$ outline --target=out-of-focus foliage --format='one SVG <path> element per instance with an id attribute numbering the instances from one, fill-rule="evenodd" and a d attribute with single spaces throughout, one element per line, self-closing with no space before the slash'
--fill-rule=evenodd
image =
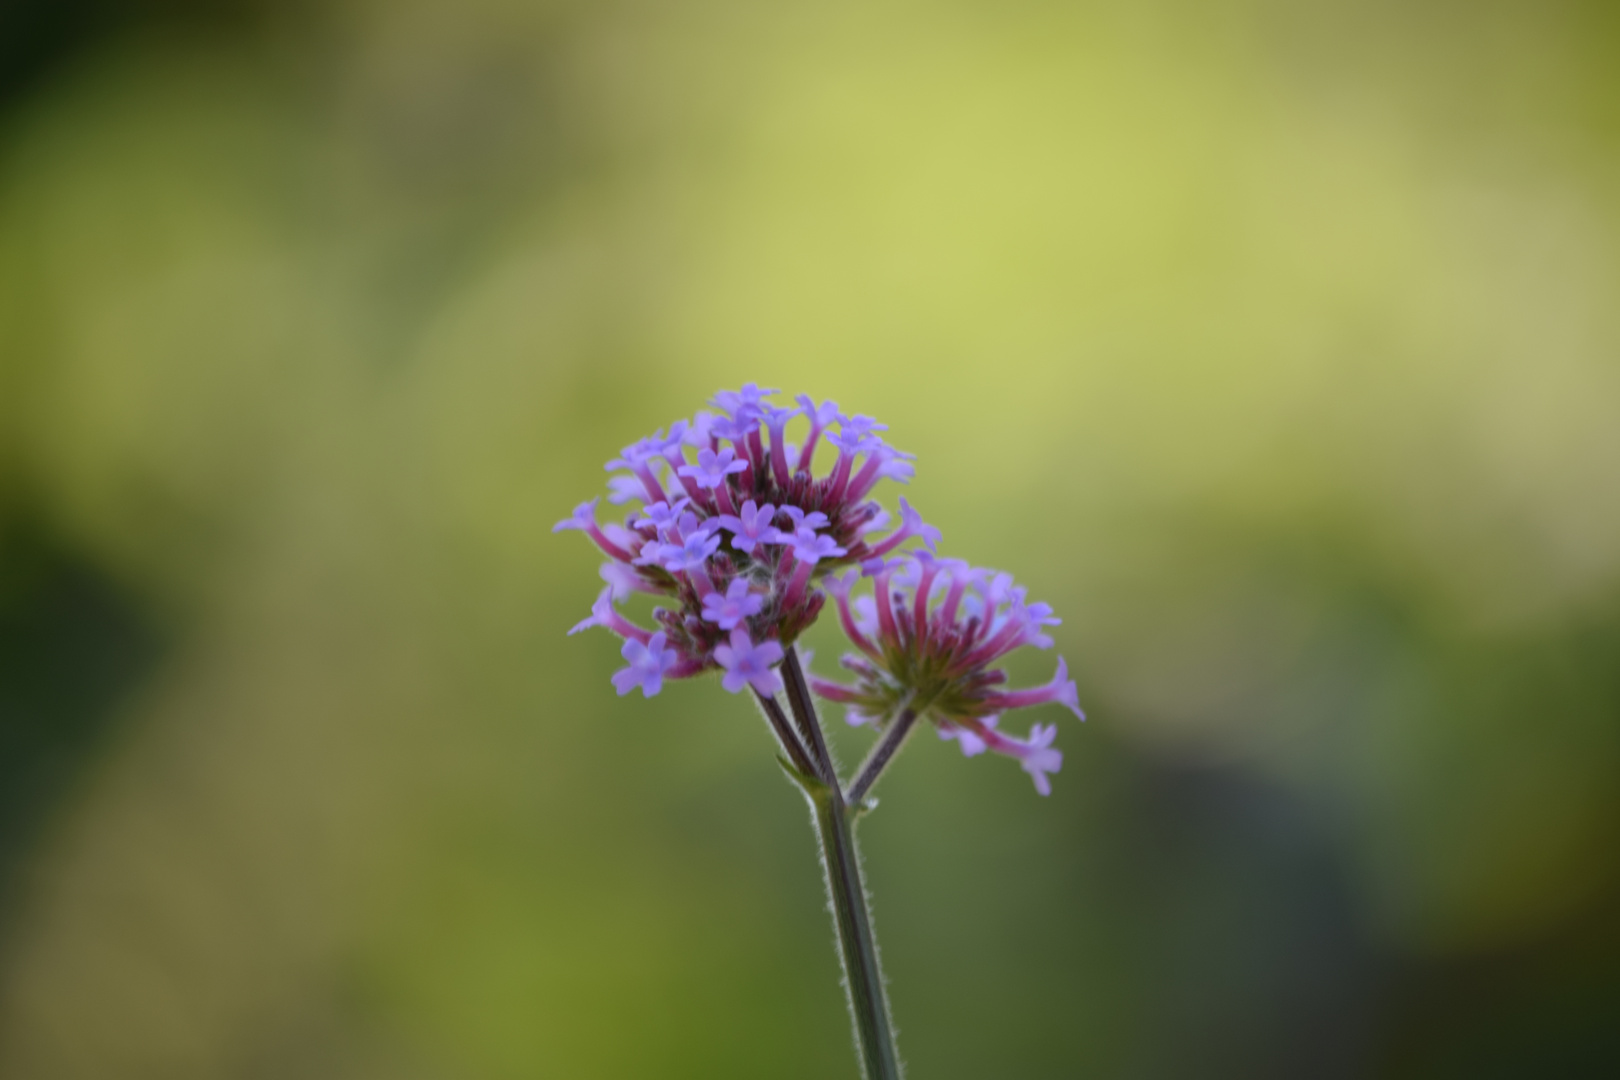
<path id="1" fill-rule="evenodd" d="M 863 832 L 903 1048 L 918 1078 L 1592 1075 L 1620 1058 L 1620 465 L 1620 34 L 1609 5 L 1555 3 L 673 4 L 355 3 L 77 6 L 93 36 L 21 4 L 0 66 L 0 584 L 1 1076 L 23 1078 L 838 1077 L 853 1069 L 810 834 L 756 715 L 708 681 L 621 701 L 607 683 L 618 651 L 605 635 L 563 639 L 597 590 L 593 559 L 548 526 L 599 487 L 613 450 L 744 379 L 817 393 L 888 421 L 893 442 L 920 455 L 912 496 L 959 556 L 1012 569 L 1068 620 L 1058 633 L 1093 721 L 1061 730 L 1067 766 L 1041 801 L 1018 770 L 922 738 L 896 768 Z"/>

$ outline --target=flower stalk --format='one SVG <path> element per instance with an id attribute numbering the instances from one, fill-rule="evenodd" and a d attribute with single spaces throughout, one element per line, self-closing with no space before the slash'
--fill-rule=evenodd
<path id="1" fill-rule="evenodd" d="M 882 739 L 875 745 L 849 785 L 845 798 L 850 805 L 857 808 L 863 808 L 868 793 L 909 736 L 917 718 L 916 711 L 908 707 L 901 710 L 884 734 Z"/>
<path id="2" fill-rule="evenodd" d="M 1009 690 L 1000 658 L 1026 645 L 1046 650 L 1054 644 L 1043 628 L 1059 624 L 1048 604 L 1030 601 L 1009 575 L 936 555 L 940 534 L 902 497 L 899 526 L 869 494 L 881 478 L 905 484 L 913 477 L 912 455 L 888 446 L 878 434 L 886 426 L 800 394 L 793 409 L 770 401 L 777 392 L 750 384 L 712 399 L 720 413 L 702 412 L 629 445 L 608 465 L 608 502 L 643 504 L 620 522 L 597 522 L 598 497 L 580 505 L 554 529 L 582 531 L 607 558 L 592 613 L 568 632 L 602 627 L 621 639 L 626 666 L 611 675 L 617 693 L 657 696 L 666 681 L 718 674 L 724 691 L 751 690 L 781 750 L 780 763 L 811 804 L 864 1080 L 898 1080 L 902 1077 L 855 835 L 855 820 L 876 804 L 868 795 L 917 727 L 928 725 L 970 757 L 989 751 L 1016 760 L 1044 796 L 1064 757 L 1053 744 L 1057 726 L 1035 724 L 1023 739 L 999 728 L 1003 712 L 1049 704 L 1067 707 L 1083 720 L 1076 688 L 1061 657 L 1049 684 Z M 840 659 L 853 684 L 808 674 L 794 644 L 831 599 L 853 651 Z M 841 784 L 813 698 L 842 704 L 851 726 L 871 726 L 880 736 L 847 788 Z M 631 620 L 617 606 L 638 593 L 659 598 L 651 628 Z M 815 450 L 822 443 L 838 451 L 830 474 L 815 475 Z M 808 423 L 803 444 L 789 442 L 788 428 Z M 870 583 L 871 594 L 853 595 L 856 586 Z"/>
<path id="3" fill-rule="evenodd" d="M 900 1080 L 903 1074 L 896 1044 L 854 829 L 861 805 L 846 799 L 836 779 L 836 767 L 831 757 L 795 651 L 790 648 L 783 664 L 790 703 L 800 728 L 809 734 L 817 773 L 833 777 L 830 784 L 807 772 L 790 768 L 786 770 L 809 801 L 817 830 L 824 875 L 839 942 L 846 996 L 865 1080 Z"/>

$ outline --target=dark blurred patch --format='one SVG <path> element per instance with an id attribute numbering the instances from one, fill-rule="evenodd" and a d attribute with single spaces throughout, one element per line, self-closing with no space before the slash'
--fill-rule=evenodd
<path id="1" fill-rule="evenodd" d="M 1368 1075 L 1366 1055 L 1382 960 L 1357 916 L 1353 880 L 1336 853 L 1335 825 L 1321 809 L 1241 768 L 1159 762 L 1138 774 L 1139 829 L 1130 836 L 1135 894 L 1129 902 L 1152 913 L 1142 951 L 1151 984 L 1143 1004 L 1143 1030 L 1132 1075 L 1157 1077 L 1348 1078 Z"/>
<path id="2" fill-rule="evenodd" d="M 1505 1080 L 1522 1077 L 1608 1078 L 1620 1074 L 1620 911 L 1620 894 L 1611 893 L 1606 903 L 1543 938 L 1518 948 L 1412 964 L 1400 973 L 1384 1002 L 1387 1061 L 1376 1075 L 1427 1080 Z"/>
<path id="3" fill-rule="evenodd" d="M 239 26 L 248 23 L 260 4 L 248 0 L 33 0 L 0 0 L 0 110 L 7 108 L 49 80 L 54 71 L 71 63 L 75 56 L 119 36 L 155 24 L 167 26 Z"/>
<path id="4" fill-rule="evenodd" d="M 5 905 L 16 868 L 49 810 L 104 739 L 119 703 L 160 655 L 159 635 L 131 598 L 91 562 L 55 540 L 31 517 L 0 510 L 0 911 Z"/>
<path id="5" fill-rule="evenodd" d="M 1428 958 L 1409 957 L 1393 973 L 1380 1004 L 1384 1063 L 1378 1075 L 1406 1078 L 1492 1080 L 1534 1076 L 1591 1078 L 1620 1076 L 1620 853 L 1611 848 L 1607 862 L 1589 871 L 1602 884 L 1597 894 L 1570 916 L 1529 939 L 1496 948 Z M 1536 708 L 1555 707 L 1566 713 L 1587 709 L 1612 733 L 1620 724 L 1620 616 L 1609 612 L 1518 641 L 1490 661 L 1514 692 L 1503 694 L 1518 723 L 1543 723 Z M 1620 777 L 1614 777 L 1609 790 L 1620 790 Z"/>

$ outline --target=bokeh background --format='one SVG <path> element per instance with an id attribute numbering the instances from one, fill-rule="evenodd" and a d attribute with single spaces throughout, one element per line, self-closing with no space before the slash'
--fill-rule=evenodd
<path id="1" fill-rule="evenodd" d="M 1057 634 L 1092 720 L 1059 720 L 1066 765 L 1045 801 L 1016 767 L 922 738 L 903 758 L 862 830 L 903 1048 L 918 1079 L 1620 1076 L 1620 22 L 1613 3 L 1552 0 L 746 3 L 12 0 L 0 8 L 0 1074 L 12 1080 L 852 1077 L 855 1073 L 810 829 L 754 711 L 709 681 L 619 700 L 607 635 L 564 639 L 599 587 L 588 545 L 549 526 L 596 490 L 615 449 L 747 379 L 828 397 L 889 422 L 891 441 L 920 455 L 911 496 L 961 557 L 1009 569 L 1067 619 Z"/>

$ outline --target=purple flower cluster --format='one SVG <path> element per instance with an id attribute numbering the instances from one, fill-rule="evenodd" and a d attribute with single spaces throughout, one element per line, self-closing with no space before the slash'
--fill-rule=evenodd
<path id="1" fill-rule="evenodd" d="M 855 571 L 828 580 L 844 630 L 860 653 L 846 655 L 841 662 L 858 677 L 854 686 L 811 677 L 811 687 L 822 697 L 845 704 L 850 724 L 888 726 L 903 710 L 932 720 L 942 738 L 955 739 L 968 757 L 990 750 L 1018 759 L 1042 796 L 1051 793 L 1047 775 L 1060 769 L 1063 754 L 1052 747 L 1056 725 L 1034 725 L 1027 739 L 1017 739 L 998 730 L 999 715 L 1006 710 L 1048 703 L 1065 705 L 1083 720 L 1076 688 L 1061 657 L 1051 683 L 1032 689 L 1006 690 L 1006 673 L 992 665 L 1024 644 L 1044 649 L 1054 644 L 1042 627 L 1059 624 L 1048 604 L 1028 602 L 1026 590 L 1013 584 L 1010 576 L 919 551 L 865 569 L 874 586 L 872 595 L 850 595 L 863 574 Z"/>
<path id="2" fill-rule="evenodd" d="M 876 434 L 886 428 L 865 416 L 847 416 L 832 402 L 798 396 L 796 407 L 779 407 L 770 400 L 776 392 L 748 384 L 739 391 L 719 393 L 713 402 L 720 412 L 702 412 L 627 447 L 609 464 L 609 503 L 642 503 L 622 524 L 597 522 L 598 498 L 582 504 L 553 530 L 583 530 L 610 560 L 601 568 L 605 586 L 588 617 L 570 632 L 600 625 L 625 638 L 624 657 L 629 665 L 613 677 L 621 695 L 639 685 L 646 697 L 658 693 L 665 678 L 686 678 L 719 667 L 725 688 L 736 693 L 749 686 L 768 694 L 781 688 L 774 666 L 794 639 L 817 618 L 825 598 L 812 584 L 841 567 L 882 558 L 915 537 L 932 546 L 939 534 L 901 499 L 902 524 L 878 539 L 871 536 L 889 520 L 886 511 L 867 496 L 880 479 L 910 480 L 912 456 L 891 448 Z M 634 624 L 615 605 L 636 591 L 672 598 L 675 606 L 656 608 L 657 631 Z M 839 452 L 827 475 L 814 476 L 811 460 L 823 439 Z M 809 426 L 802 446 L 787 442 L 787 425 L 802 416 Z"/>
<path id="3" fill-rule="evenodd" d="M 1042 627 L 1058 623 L 1047 604 L 1031 603 L 1010 577 L 933 555 L 940 533 L 900 498 L 900 525 L 888 529 L 889 513 L 867 497 L 880 479 L 910 480 L 912 456 L 889 447 L 878 434 L 885 426 L 800 394 L 793 408 L 772 403 L 774 392 L 750 384 L 712 399 L 719 413 L 701 412 L 628 447 L 609 464 L 609 503 L 640 502 L 623 523 L 598 523 L 594 498 L 555 527 L 584 531 L 608 558 L 600 573 L 606 583 L 587 618 L 569 633 L 599 625 L 624 638 L 625 667 L 612 676 L 621 696 L 639 686 L 646 697 L 659 693 L 664 681 L 719 669 L 725 690 L 772 698 L 784 688 L 779 668 L 785 657 L 799 673 L 791 645 L 822 611 L 825 590 L 834 596 L 843 628 L 859 652 L 842 660 L 859 677 L 853 687 L 810 677 L 809 687 L 822 697 L 848 705 L 850 722 L 876 725 L 892 743 L 878 755 L 880 770 L 918 719 L 926 719 L 970 756 L 989 750 L 1017 758 L 1043 796 L 1063 757 L 1052 745 L 1056 725 L 1036 725 L 1023 740 L 997 730 L 1000 712 L 1045 702 L 1066 705 L 1080 716 L 1076 689 L 1061 658 L 1052 683 L 1035 689 L 1007 690 L 1005 673 L 991 666 L 1020 645 L 1052 646 Z M 656 630 L 637 625 L 618 611 L 618 603 L 637 591 L 673 601 L 654 610 Z M 817 477 L 811 463 L 822 442 L 838 451 L 829 471 Z M 864 577 L 874 581 L 874 595 L 852 599 L 850 590 Z M 805 434 L 797 447 L 787 439 L 794 422 Z M 808 703 L 803 674 L 795 675 L 801 697 Z"/>

